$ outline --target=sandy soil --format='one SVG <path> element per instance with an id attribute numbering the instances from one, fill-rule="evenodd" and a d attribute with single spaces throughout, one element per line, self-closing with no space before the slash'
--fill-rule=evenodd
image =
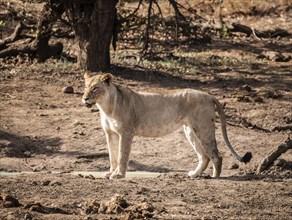
<path id="1" fill-rule="evenodd" d="M 266 171 L 260 174 L 255 172 L 259 164 L 269 151 L 281 144 L 291 135 L 292 109 L 292 62 L 275 62 L 267 56 L 263 59 L 257 58 L 263 51 L 279 51 L 286 57 L 291 56 L 291 38 L 258 41 L 246 38 L 238 40 L 215 39 L 209 46 L 175 52 L 167 68 L 161 63 L 144 61 L 143 63 L 132 65 L 131 60 L 121 64 L 118 58 L 114 58 L 112 72 L 116 77 L 116 83 L 128 86 L 137 91 L 143 91 L 180 88 L 193 88 L 202 90 L 214 95 L 224 104 L 228 122 L 228 132 L 231 142 L 238 153 L 242 155 L 249 150 L 254 154 L 251 163 L 234 165 L 234 161 L 224 145 L 219 123 L 217 121 L 217 140 L 219 149 L 223 157 L 223 171 L 220 179 L 210 179 L 211 170 L 209 167 L 202 178 L 193 179 L 187 178 L 187 172 L 195 167 L 197 163 L 196 155 L 181 131 L 157 139 L 138 137 L 134 139 L 129 166 L 130 171 L 160 172 L 161 176 L 154 178 L 130 178 L 122 180 L 106 180 L 87 175 L 71 175 L 70 171 L 105 171 L 109 169 L 109 163 L 104 134 L 100 126 L 99 113 L 96 108 L 88 109 L 82 104 L 83 80 L 82 75 L 76 64 L 53 60 L 40 64 L 20 57 L 0 60 L 0 171 L 11 172 L 29 171 L 34 173 L 17 175 L 0 175 L 0 219 L 173 219 L 292 219 L 292 183 L 292 155 L 291 149 L 283 155 Z M 71 85 L 74 89 L 74 93 L 64 93 L 63 88 Z M 179 62 L 173 57 L 180 57 Z M 123 56 L 115 53 L 115 57 Z M 192 72 L 195 65 L 196 71 Z"/>

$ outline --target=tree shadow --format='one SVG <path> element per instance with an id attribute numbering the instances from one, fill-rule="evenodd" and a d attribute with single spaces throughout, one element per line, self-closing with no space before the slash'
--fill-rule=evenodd
<path id="1" fill-rule="evenodd" d="M 154 63 L 158 61 L 169 63 L 173 66 L 190 67 L 195 68 L 194 73 L 187 73 L 194 76 L 185 77 L 183 72 L 182 75 L 160 71 L 156 69 L 148 69 L 138 64 L 134 65 L 126 66 L 113 65 L 112 73 L 125 79 L 157 85 L 164 88 L 217 88 L 228 88 L 232 89 L 237 88 L 243 85 L 249 85 L 256 88 L 269 86 L 273 89 L 276 89 L 285 90 L 291 91 L 291 68 L 291 61 L 277 63 L 273 61 L 261 62 L 260 58 L 256 59 L 249 57 L 245 57 L 245 54 L 251 54 L 258 55 L 266 51 L 271 51 L 285 53 L 290 53 L 292 49 L 292 43 L 283 43 L 285 38 L 289 42 L 290 36 L 277 41 L 264 40 L 260 41 L 249 39 L 236 42 L 229 38 L 218 39 L 210 44 L 187 45 L 181 45 L 180 50 L 186 52 L 214 51 L 213 55 L 209 55 L 200 60 L 201 57 L 188 57 L 181 55 L 173 55 L 172 51 L 178 46 L 169 44 L 166 49 L 149 57 L 148 61 Z M 216 51 L 233 51 L 239 51 L 242 57 L 233 57 L 232 54 L 220 57 L 216 55 Z M 238 72 L 240 77 L 230 77 L 222 76 L 222 73 L 227 73 L 230 72 Z M 200 81 L 201 77 L 196 77 L 196 73 L 202 76 L 208 76 L 205 81 Z M 233 64 L 233 58 L 237 62 Z M 171 69 L 166 67 L 167 71 Z M 162 42 L 156 43 L 160 45 Z M 173 68 L 175 72 L 177 68 Z"/>
<path id="2" fill-rule="evenodd" d="M 227 51 L 234 50 L 250 53 L 260 54 L 265 51 L 275 51 L 285 53 L 290 53 L 292 48 L 292 43 L 285 44 L 281 44 L 277 41 L 272 42 L 269 40 L 263 40 L 261 41 L 249 39 L 245 40 L 243 39 L 239 42 L 235 42 L 231 39 L 227 38 L 227 39 L 222 38 L 224 39 L 216 40 L 210 44 L 200 44 L 192 46 L 186 45 L 188 46 L 182 47 L 183 52 L 188 52 L 204 50 L 212 51 L 213 50 Z M 287 39 L 288 43 L 290 38 L 291 40 L 291 35 L 282 39 Z M 256 46 L 254 45 L 258 44 L 261 46 Z"/>
<path id="3" fill-rule="evenodd" d="M 48 155 L 59 152 L 60 146 L 62 143 L 60 138 L 58 137 L 51 138 L 40 136 L 42 137 L 37 137 L 21 136 L 16 134 L 5 132 L 7 131 L 0 130 L 0 153 L 1 157 L 9 157 L 24 158 L 29 157 L 33 155 L 44 154 Z"/>
<path id="4" fill-rule="evenodd" d="M 159 84 L 159 86 L 163 87 L 172 88 L 176 88 L 183 87 L 184 84 L 185 88 L 187 85 L 192 84 L 200 85 L 202 83 L 198 80 L 190 79 L 186 79 L 181 76 L 177 76 L 169 74 L 165 72 L 153 70 L 150 70 L 146 68 L 137 65 L 133 67 L 130 67 L 115 65 L 114 64 L 111 72 L 115 75 L 127 80 L 132 80 L 140 82 L 144 82 L 152 84 Z"/>
<path id="5" fill-rule="evenodd" d="M 141 66 L 129 67 L 114 65 L 111 72 L 115 75 L 127 80 L 131 80 L 157 86 L 168 89 L 186 88 L 203 89 L 237 89 L 244 85 L 248 85 L 255 89 L 255 88 L 266 87 L 270 87 L 275 90 L 284 90 L 291 91 L 291 80 L 288 79 L 292 77 L 289 65 L 280 67 L 257 63 L 255 64 L 251 64 L 255 70 L 251 71 L 247 69 L 240 69 L 232 71 L 223 71 L 216 73 L 213 71 L 208 71 L 204 74 L 211 76 L 210 80 L 201 81 L 194 76 L 190 78 L 186 78 L 182 75 L 174 75 L 164 72 L 156 70 L 150 70 Z M 221 72 L 227 73 L 230 72 L 236 72 L 243 76 L 227 77 L 221 74 Z M 198 65 L 197 68 L 200 73 L 206 71 L 206 65 Z M 191 62 L 185 61 L 187 65 L 194 65 Z M 265 80 L 261 80 L 262 77 Z"/>

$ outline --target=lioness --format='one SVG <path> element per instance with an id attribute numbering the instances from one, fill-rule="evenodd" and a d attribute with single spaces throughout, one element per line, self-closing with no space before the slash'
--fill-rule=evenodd
<path id="1" fill-rule="evenodd" d="M 112 179 L 124 178 L 127 170 L 132 141 L 134 136 L 159 137 L 170 133 L 183 126 L 186 137 L 194 149 L 198 156 L 199 161 L 198 165 L 194 171 L 189 171 L 188 175 L 193 178 L 201 175 L 206 168 L 211 159 L 213 166 L 213 177 L 219 177 L 222 166 L 222 159 L 219 155 L 216 144 L 215 133 L 215 111 L 219 114 L 221 121 L 221 128 L 225 143 L 232 154 L 238 161 L 248 163 L 253 155 L 249 152 L 242 157 L 237 154 L 232 147 L 227 137 L 225 116 L 221 105 L 217 99 L 206 93 L 191 89 L 176 90 L 163 93 L 138 93 L 126 87 L 115 85 L 112 81 L 113 78 L 111 74 L 92 75 L 85 72 L 85 89 L 82 101 L 88 108 L 96 104 L 100 111 L 101 120 L 101 124 L 105 132 L 109 151 L 110 165 L 110 171 L 103 176 Z"/>

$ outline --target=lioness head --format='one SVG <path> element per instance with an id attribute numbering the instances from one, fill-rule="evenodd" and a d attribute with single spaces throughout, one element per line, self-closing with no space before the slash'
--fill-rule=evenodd
<path id="1" fill-rule="evenodd" d="M 85 82 L 85 88 L 84 93 L 82 98 L 82 102 L 88 107 L 92 107 L 94 104 L 102 102 L 106 99 L 113 76 L 110 73 L 95 75 L 86 72 L 84 76 Z"/>

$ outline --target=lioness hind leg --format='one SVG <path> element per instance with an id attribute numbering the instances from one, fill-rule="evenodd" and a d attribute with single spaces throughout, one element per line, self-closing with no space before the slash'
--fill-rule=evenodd
<path id="1" fill-rule="evenodd" d="M 216 145 L 216 141 L 214 145 L 214 143 L 210 145 L 209 146 L 209 147 L 205 149 L 205 150 L 207 154 L 211 160 L 213 167 L 213 173 L 212 177 L 217 178 L 220 176 L 222 168 L 222 158 L 223 157 L 219 156 L 219 153 Z"/>
<path id="2" fill-rule="evenodd" d="M 222 166 L 222 157 L 219 156 L 219 154 L 215 137 L 215 134 L 213 135 L 209 133 L 209 135 L 205 134 L 205 135 L 200 134 L 199 139 L 203 148 L 203 149 L 208 157 L 211 161 L 213 166 L 213 173 L 212 177 L 216 177 L 215 178 L 219 177 L 221 172 Z"/>
<path id="3" fill-rule="evenodd" d="M 193 129 L 191 127 L 185 126 L 184 125 L 184 129 L 185 135 L 188 140 L 193 147 L 198 156 L 199 162 L 195 170 L 193 171 L 189 171 L 188 174 L 191 178 L 194 178 L 202 175 L 202 174 L 207 167 L 209 163 L 210 159 L 209 158 L 206 154 L 201 145 L 201 144 L 195 134 Z"/>

